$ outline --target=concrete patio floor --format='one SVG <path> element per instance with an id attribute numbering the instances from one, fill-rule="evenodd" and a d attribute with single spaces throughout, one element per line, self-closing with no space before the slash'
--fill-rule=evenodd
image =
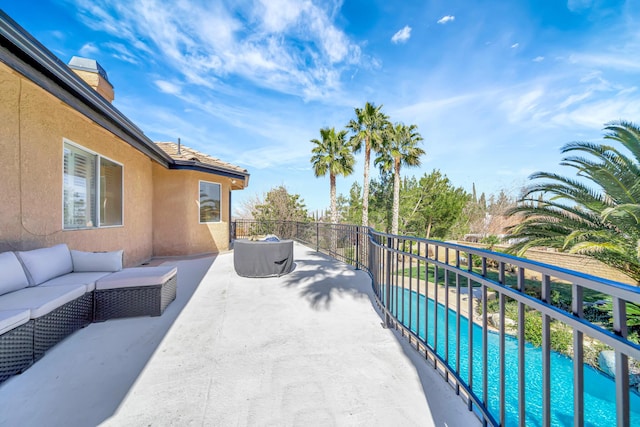
<path id="1" fill-rule="evenodd" d="M 92 324 L 62 341 L 24 373 L 0 384 L 0 426 L 132 426 L 171 425 L 226 426 L 230 425 L 283 426 L 475 426 L 481 424 L 435 370 L 394 331 L 382 328 L 380 315 L 375 309 L 368 274 L 295 244 L 295 271 L 280 278 L 252 279 L 239 277 L 233 269 L 233 253 L 194 259 L 164 261 L 178 267 L 178 296 L 161 317 L 121 319 Z"/>

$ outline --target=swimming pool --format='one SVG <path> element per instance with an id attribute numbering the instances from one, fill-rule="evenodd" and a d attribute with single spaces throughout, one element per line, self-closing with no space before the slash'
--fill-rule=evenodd
<path id="1" fill-rule="evenodd" d="M 584 365 L 584 426 L 611 426 L 616 424 L 615 381 L 592 367 Z M 424 340 L 433 348 L 436 344 L 434 340 L 434 301 L 430 299 L 425 307 L 425 297 L 407 289 L 398 288 L 396 305 L 395 294 L 391 306 L 391 311 L 403 325 L 410 329 Z M 552 350 L 551 355 L 551 423 L 558 426 L 573 425 L 573 360 Z M 542 424 L 542 349 L 525 343 L 525 377 L 526 425 L 537 426 Z M 518 411 L 518 342 L 516 338 L 506 335 L 505 340 L 505 426 L 519 426 Z M 488 331 L 487 363 L 488 367 L 487 389 L 489 410 L 495 419 L 499 420 L 499 334 Z M 472 366 L 473 391 L 482 401 L 483 397 L 482 370 L 482 328 L 476 324 L 472 324 L 473 361 Z M 469 351 L 468 318 L 460 316 L 460 367 L 459 376 L 466 381 L 469 370 Z M 455 369 L 456 363 L 456 312 L 448 309 L 448 329 L 449 365 Z M 445 307 L 438 303 L 437 318 L 438 337 L 437 352 L 444 359 L 445 353 L 444 315 Z M 630 392 L 630 425 L 640 426 L 640 395 Z M 427 311 L 429 316 L 426 334 L 424 316 Z M 404 306 L 404 322 L 402 317 Z"/>

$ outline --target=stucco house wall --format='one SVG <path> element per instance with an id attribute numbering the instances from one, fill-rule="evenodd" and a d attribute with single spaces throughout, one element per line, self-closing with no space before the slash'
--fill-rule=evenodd
<path id="1" fill-rule="evenodd" d="M 229 245 L 229 203 L 230 179 L 196 171 L 182 170 L 169 170 L 159 165 L 153 164 L 154 193 L 153 222 L 155 232 L 153 236 L 154 256 L 168 256 L 217 252 L 227 250 Z M 199 218 L 200 211 L 199 204 L 199 185 L 200 181 L 212 182 L 221 184 L 221 221 L 214 223 L 200 223 Z"/>
<path id="2" fill-rule="evenodd" d="M 172 142 L 154 143 L 133 123 L 110 103 L 115 98 L 106 71 L 94 59 L 75 57 L 66 65 L 0 10 L 0 151 L 4 160 L 0 173 L 0 251 L 24 250 L 66 243 L 73 249 L 92 251 L 124 250 L 125 266 L 137 265 L 155 256 L 183 255 L 217 252 L 228 249 L 230 191 L 244 189 L 249 183 L 249 174 L 245 169 Z M 199 219 L 200 181 L 220 183 L 220 222 L 202 224 Z M 122 200 L 122 225 L 64 230 L 63 217 L 65 141 L 80 147 L 79 151 L 71 147 L 66 158 L 73 171 L 67 180 L 67 205 L 78 212 L 67 212 L 74 228 L 99 220 L 103 223 L 120 223 L 119 207 Z M 109 171 L 120 170 L 113 166 L 91 168 L 92 157 L 87 151 L 101 156 L 100 164 L 109 165 L 107 159 L 122 166 L 122 198 L 118 191 L 119 175 L 107 178 Z M 95 216 L 85 215 L 88 204 L 84 199 L 94 184 L 96 194 L 103 202 Z M 209 202 L 206 214 L 211 215 L 215 202 Z"/>
<path id="3" fill-rule="evenodd" d="M 4 161 L 0 171 L 0 193 L 3 197 L 0 206 L 0 250 L 26 250 L 65 242 L 73 249 L 92 251 L 124 249 L 126 265 L 135 265 L 153 256 L 153 172 L 151 159 L 73 109 L 0 62 L 0 148 Z M 124 183 L 123 197 L 124 201 L 123 226 L 78 230 L 63 230 L 62 217 L 63 142 L 64 138 L 123 165 Z"/>

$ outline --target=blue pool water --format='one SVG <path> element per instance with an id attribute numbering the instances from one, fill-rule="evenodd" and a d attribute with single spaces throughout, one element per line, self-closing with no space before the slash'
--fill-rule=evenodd
<path id="1" fill-rule="evenodd" d="M 425 312 L 428 312 L 427 343 L 434 348 L 434 314 L 437 319 L 438 335 L 437 352 L 441 357 L 445 358 L 444 306 L 439 304 L 437 313 L 434 313 L 435 302 L 429 299 L 425 310 L 425 297 L 407 289 L 404 290 L 404 303 L 401 287 L 392 297 L 392 311 L 403 324 L 425 340 Z M 615 383 L 610 377 L 585 364 L 584 371 L 584 390 L 585 426 L 609 426 L 616 425 Z M 551 352 L 551 425 L 563 426 L 573 425 L 573 360 L 556 352 Z M 542 350 L 527 343 L 525 349 L 525 378 L 526 416 L 525 425 L 530 426 L 542 425 Z M 505 336 L 505 421 L 502 425 L 511 426 L 519 426 L 518 413 L 518 343 L 515 337 Z M 499 334 L 488 332 L 488 392 L 489 411 L 499 422 Z M 482 370 L 482 328 L 473 323 L 472 391 L 483 400 Z M 467 383 L 469 368 L 469 349 L 468 318 L 460 317 L 460 377 Z M 456 363 L 456 313 L 452 310 L 448 310 L 449 365 L 455 369 Z M 640 397 L 635 393 L 630 393 L 631 425 L 640 426 Z M 404 322 L 402 309 L 404 305 Z"/>

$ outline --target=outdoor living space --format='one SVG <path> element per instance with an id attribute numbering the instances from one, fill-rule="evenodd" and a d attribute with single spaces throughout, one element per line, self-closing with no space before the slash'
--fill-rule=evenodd
<path id="1" fill-rule="evenodd" d="M 373 295 L 370 275 L 295 243 L 295 269 L 285 276 L 268 278 L 242 278 L 233 269 L 233 251 L 204 257 L 153 259 L 153 264 L 178 266 L 178 295 L 162 316 L 117 319 L 91 324 L 60 342 L 30 368 L 0 385 L 0 425 L 90 426 L 95 425 L 427 425 L 471 426 L 481 423 L 434 368 L 394 330 L 385 329 Z"/>

